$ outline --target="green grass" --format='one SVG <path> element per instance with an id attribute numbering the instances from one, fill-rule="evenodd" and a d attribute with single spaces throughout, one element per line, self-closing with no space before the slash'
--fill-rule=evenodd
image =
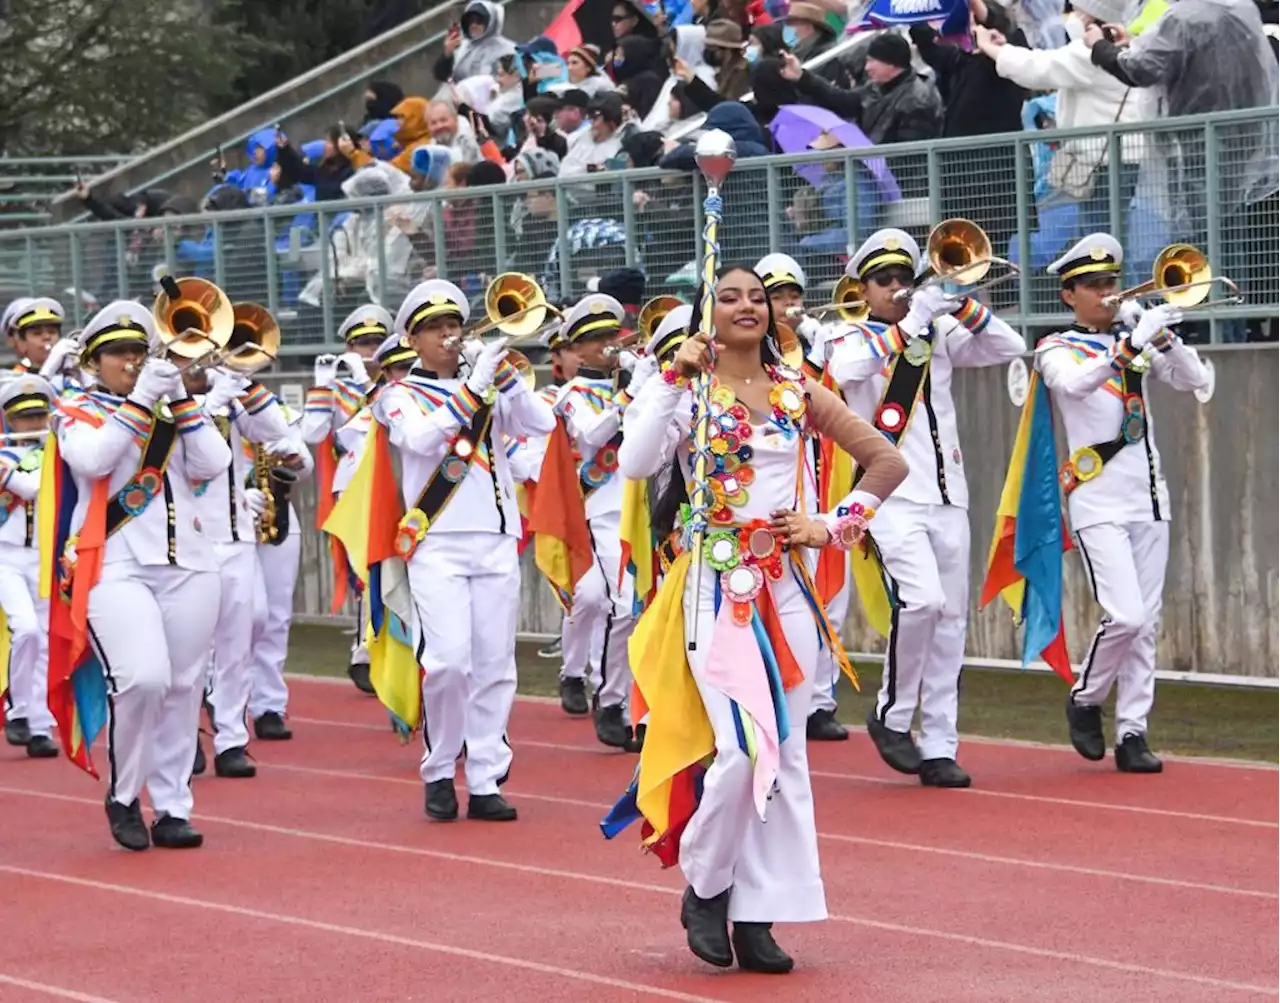
<path id="1" fill-rule="evenodd" d="M 1276 762 L 1280 731 L 1280 695 L 1273 691 L 1176 683 L 1159 684 L 1151 724 L 1152 747 L 1162 752 Z M 962 677 L 959 725 L 963 734 L 1060 744 L 1067 742 L 1063 708 L 1066 688 L 1060 679 L 1049 674 L 967 669 Z M 291 671 L 341 677 L 347 670 L 349 639 L 339 629 L 324 626 L 294 625 L 291 636 L 289 666 Z M 559 661 L 538 659 L 536 643 L 520 643 L 517 650 L 521 694 L 555 696 Z M 873 701 L 880 678 L 879 664 L 860 664 L 861 694 L 844 684 L 839 698 L 841 719 L 847 723 L 862 724 Z"/>

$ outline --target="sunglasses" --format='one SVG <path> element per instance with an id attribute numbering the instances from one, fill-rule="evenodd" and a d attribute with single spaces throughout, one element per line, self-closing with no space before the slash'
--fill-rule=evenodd
<path id="1" fill-rule="evenodd" d="M 884 288 L 896 283 L 906 286 L 911 285 L 913 277 L 910 271 L 904 268 L 893 268 L 878 271 L 869 277 L 869 281 L 880 287 Z"/>

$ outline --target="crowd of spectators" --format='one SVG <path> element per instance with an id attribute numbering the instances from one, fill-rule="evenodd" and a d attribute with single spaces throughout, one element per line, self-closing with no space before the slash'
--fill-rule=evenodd
<path id="1" fill-rule="evenodd" d="M 741 160 L 772 153 L 857 148 L 1060 127 L 1089 127 L 1276 104 L 1274 3 L 1239 0 L 1017 0 L 969 0 L 961 34 L 927 21 L 883 30 L 857 10 L 821 0 L 688 0 L 653 10 L 639 0 L 617 0 L 611 8 L 612 48 L 585 41 L 562 51 L 545 35 L 520 44 L 504 35 L 503 8 L 486 0 L 469 0 L 432 70 L 438 87 L 431 95 L 407 95 L 391 80 L 370 82 L 359 127 L 334 126 L 325 137 L 300 144 L 272 127 L 249 138 L 244 169 L 220 172 L 203 205 L 158 191 L 103 202 L 81 189 L 88 210 L 101 217 L 161 215 L 262 204 L 315 203 L 443 189 L 487 189 L 483 198 L 463 194 L 444 202 L 405 201 L 376 225 L 367 211 L 328 213 L 328 230 L 306 236 L 329 244 L 330 283 L 317 273 L 296 284 L 302 308 L 319 310 L 326 285 L 346 300 L 370 295 L 390 303 L 420 278 L 446 271 L 477 289 L 498 269 L 534 272 L 555 295 L 565 254 L 587 269 L 613 268 L 626 257 L 624 215 L 632 219 L 632 241 L 652 282 L 679 284 L 695 254 L 692 183 L 670 178 L 636 182 L 625 208 L 618 187 L 597 176 L 631 166 L 694 170 L 688 126 L 725 129 L 735 136 Z M 1120 144 L 1120 171 L 1111 171 L 1105 139 L 1036 145 L 1034 265 L 1046 263 L 1080 234 L 1108 225 L 1116 181 L 1132 232 L 1157 249 L 1175 236 L 1205 243 L 1205 149 L 1192 138 L 1145 139 L 1135 133 Z M 782 245 L 819 279 L 837 276 L 848 248 L 876 225 L 928 226 L 908 209 L 929 194 L 925 155 L 917 148 L 859 162 L 856 170 L 797 171 L 786 187 Z M 940 194 L 944 216 L 965 215 L 985 227 L 1000 252 L 1016 252 L 1013 146 L 995 143 L 948 152 Z M 1218 198 L 1248 226 L 1276 226 L 1275 129 L 1237 130 Z M 740 214 L 726 237 L 748 257 L 769 242 L 758 179 L 740 173 Z M 179 263 L 198 272 L 209 267 L 212 237 L 194 231 L 179 240 Z M 568 177 L 583 179 L 560 191 L 527 189 L 488 199 L 501 185 Z M 853 176 L 859 233 L 848 233 L 849 178 Z M 572 220 L 566 238 L 556 224 L 567 206 Z M 308 212 L 292 225 L 315 228 L 318 217 Z"/>

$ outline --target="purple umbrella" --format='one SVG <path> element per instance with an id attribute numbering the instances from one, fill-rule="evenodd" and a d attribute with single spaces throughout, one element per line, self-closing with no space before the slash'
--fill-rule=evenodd
<path id="1" fill-rule="evenodd" d="M 814 148 L 814 143 L 822 138 L 827 144 L 834 140 L 838 145 L 851 150 L 873 147 L 872 143 L 858 126 L 841 118 L 831 111 L 814 105 L 794 104 L 781 106 L 770 125 L 777 147 L 787 153 L 806 152 Z M 861 161 L 876 180 L 883 201 L 891 202 L 901 200 L 901 190 L 883 158 L 873 158 Z M 812 163 L 795 166 L 796 173 L 817 188 L 821 185 L 825 172 L 821 163 Z"/>

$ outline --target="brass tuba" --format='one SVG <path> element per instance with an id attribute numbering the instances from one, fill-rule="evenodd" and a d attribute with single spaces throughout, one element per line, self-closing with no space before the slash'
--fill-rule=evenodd
<path id="1" fill-rule="evenodd" d="M 253 449 L 253 485 L 265 495 L 266 507 L 258 518 L 257 538 L 259 543 L 279 546 L 289 535 L 290 523 L 290 494 L 297 481 L 297 473 L 281 465 L 281 458 L 268 453 L 264 445 L 254 444 Z"/>

